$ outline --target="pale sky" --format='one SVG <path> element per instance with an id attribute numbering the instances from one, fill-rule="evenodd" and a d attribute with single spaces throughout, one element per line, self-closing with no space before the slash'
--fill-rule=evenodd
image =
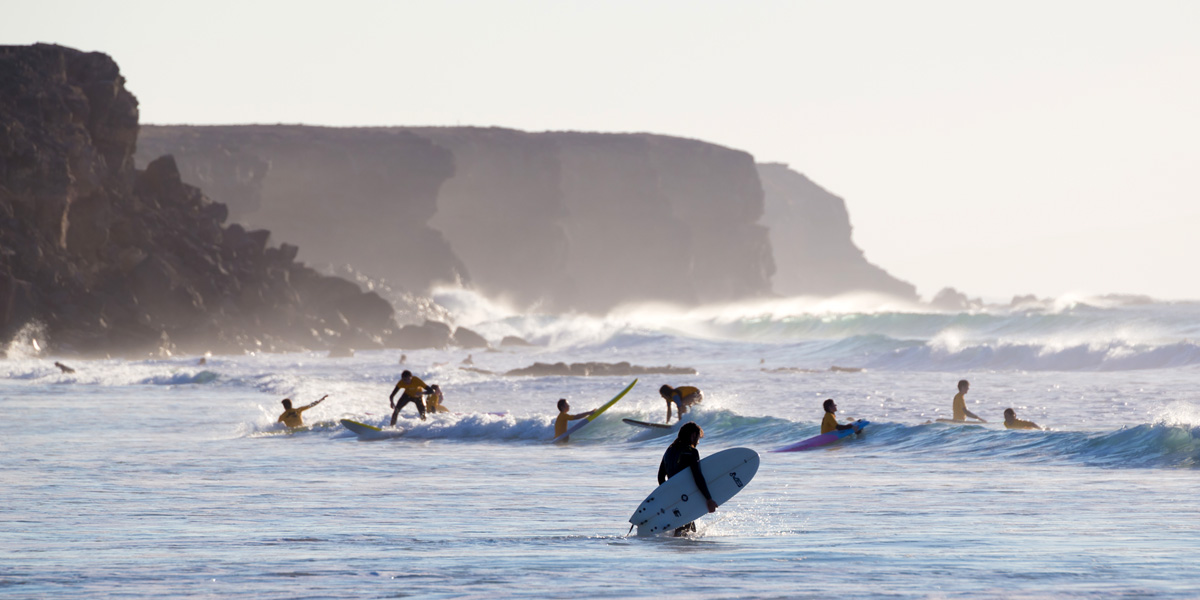
<path id="1" fill-rule="evenodd" d="M 501 126 L 527 130 L 642 131 L 696 138 L 748 151 L 761 162 L 785 162 L 847 201 L 857 242 L 869 260 L 917 286 L 926 299 L 945 286 L 996 301 L 1018 294 L 1133 293 L 1168 299 L 1200 299 L 1196 237 L 1200 221 L 1200 1 L 745 1 L 344 1 L 320 4 L 289 1 L 135 1 L 1 0 L 0 44 L 54 43 L 113 55 L 141 104 L 142 123 Z"/>

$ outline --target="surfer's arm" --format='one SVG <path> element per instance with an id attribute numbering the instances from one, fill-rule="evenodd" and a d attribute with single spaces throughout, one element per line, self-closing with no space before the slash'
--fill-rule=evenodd
<path id="1" fill-rule="evenodd" d="M 297 409 L 302 411 L 314 407 L 319 404 L 329 396 L 326 395 L 314 402 L 299 409 Z"/>
<path id="2" fill-rule="evenodd" d="M 963 411 L 966 416 L 977 420 L 981 422 L 987 422 L 985 420 L 968 410 L 964 408 Z"/>
<path id="3" fill-rule="evenodd" d="M 660 462 L 657 478 L 659 485 L 663 484 L 668 478 L 667 474 L 668 472 L 665 455 L 664 457 Z"/>
<path id="4" fill-rule="evenodd" d="M 389 396 L 389 405 L 394 408 L 394 398 L 396 394 L 401 388 L 401 384 L 398 382 Z"/>
<path id="5" fill-rule="evenodd" d="M 708 510 L 710 513 L 715 511 L 717 507 L 716 502 L 712 499 L 711 494 L 708 489 L 698 462 L 693 462 L 690 469 L 697 486 L 706 499 Z"/>

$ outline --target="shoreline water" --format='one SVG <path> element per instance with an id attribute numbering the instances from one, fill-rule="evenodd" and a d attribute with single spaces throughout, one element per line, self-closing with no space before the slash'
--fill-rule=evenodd
<path id="1" fill-rule="evenodd" d="M 618 377 L 498 377 L 459 369 L 462 350 L 410 351 L 404 367 L 386 350 L 333 359 L 318 353 L 175 359 L 66 361 L 76 373 L 63 373 L 48 360 L 12 358 L 0 362 L 0 475 L 6 499 L 0 543 L 0 595 L 7 597 L 453 597 L 656 597 L 676 593 L 702 598 L 828 597 L 832 592 L 868 597 L 1191 598 L 1200 593 L 1200 502 L 1194 492 L 1200 482 L 1200 367 L 1185 361 L 1173 368 L 1048 370 L 904 368 L 906 361 L 858 372 L 770 373 L 763 368 L 841 362 L 857 334 L 824 345 L 805 337 L 783 342 L 698 338 L 661 330 L 623 329 L 600 335 L 559 325 L 573 343 L 474 354 L 474 366 L 499 372 L 537 360 L 689 364 L 700 370 L 693 378 L 650 376 L 564 448 L 549 444 L 556 398 L 567 397 L 577 411 L 594 408 L 632 380 Z M 661 422 L 666 407 L 655 391 L 663 383 L 698 385 L 706 395 L 692 415 L 705 429 L 701 456 L 732 447 L 750 447 L 763 459 L 759 473 L 741 494 L 701 521 L 692 539 L 627 538 L 628 517 L 654 485 L 658 462 L 671 436 L 627 426 L 621 418 Z M 412 410 L 401 415 L 399 437 L 363 442 L 337 425 L 338 418 L 387 419 L 387 395 L 405 367 L 446 390 L 445 404 L 457 413 L 420 421 Z M 868 418 L 871 428 L 825 449 L 784 455 L 765 451 L 815 434 L 824 397 L 837 398 L 840 419 Z M 959 378 L 970 379 L 969 407 L 994 423 L 980 426 L 922 425 L 946 413 Z M 308 429 L 288 434 L 274 425 L 283 396 L 305 404 L 325 394 L 331 398 L 304 414 Z M 995 423 L 1009 406 L 1051 431 L 1007 431 Z M 1191 342 L 1186 326 L 1167 338 L 1167 348 Z"/>

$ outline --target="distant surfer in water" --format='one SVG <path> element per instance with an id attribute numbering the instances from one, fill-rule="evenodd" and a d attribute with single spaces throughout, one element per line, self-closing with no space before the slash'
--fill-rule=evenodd
<path id="1" fill-rule="evenodd" d="M 421 395 L 427 393 L 431 394 L 435 393 L 435 389 L 413 375 L 410 370 L 405 370 L 389 397 L 389 404 L 393 411 L 390 424 L 395 427 L 400 410 L 410 402 L 414 403 L 418 410 L 421 419 L 425 420 L 426 407 Z M 402 391 L 399 400 L 395 399 L 396 393 Z"/>
<path id="2" fill-rule="evenodd" d="M 55 362 L 54 365 L 60 369 L 62 373 L 69 374 L 75 373 L 74 369 L 60 362 Z"/>
<path id="3" fill-rule="evenodd" d="M 438 385 L 434 384 L 429 387 L 434 391 L 427 396 L 425 401 L 426 405 L 426 413 L 440 413 L 450 412 L 450 410 L 442 404 L 444 397 Z"/>
<path id="4" fill-rule="evenodd" d="M 670 424 L 673 403 L 677 406 L 678 417 L 681 421 L 683 415 L 687 412 L 687 407 L 699 403 L 703 400 L 702 392 L 698 388 L 691 386 L 683 386 L 675 388 L 665 384 L 660 387 L 659 392 L 666 402 L 667 406 L 666 424 Z"/>
<path id="5" fill-rule="evenodd" d="M 952 421 L 965 421 L 967 417 L 973 418 L 980 422 L 986 423 L 987 421 L 967 410 L 965 402 L 965 395 L 969 390 L 969 381 L 965 380 L 959 380 L 958 385 L 959 393 L 954 396 L 952 407 Z"/>
<path id="6" fill-rule="evenodd" d="M 853 424 L 840 425 L 837 421 L 835 414 L 837 410 L 837 405 L 833 399 L 826 399 L 823 404 L 825 414 L 822 421 L 821 430 L 821 435 L 836 430 L 852 430 L 859 434 L 860 428 Z"/>
<path id="7" fill-rule="evenodd" d="M 1004 410 L 1004 424 L 1007 429 L 1038 430 L 1043 429 L 1035 423 L 1028 421 L 1016 418 L 1015 411 L 1011 407 Z"/>
<path id="8" fill-rule="evenodd" d="M 589 417 L 595 410 L 573 415 L 569 414 L 570 407 L 569 402 L 565 399 L 558 399 L 557 406 L 559 413 L 555 422 L 555 437 L 556 439 L 567 431 L 569 421 Z M 569 436 L 558 441 L 558 443 L 565 443 L 569 441 Z"/>
<path id="9" fill-rule="evenodd" d="M 311 404 L 297 408 L 293 408 L 291 399 L 284 398 L 281 402 L 285 410 L 279 417 L 277 422 L 282 423 L 289 428 L 294 428 L 303 426 L 303 421 L 301 413 L 321 403 L 328 395 L 324 396 Z"/>
<path id="10" fill-rule="evenodd" d="M 696 447 L 703 434 L 701 427 L 692 421 L 681 426 L 676 439 L 666 450 L 660 463 L 657 477 L 659 485 L 689 467 L 698 488 L 706 499 L 708 512 L 713 514 L 719 506 L 712 498 L 701 470 L 699 453 Z M 691 522 L 678 528 L 673 533 L 677 537 L 696 531 L 695 522 Z"/>

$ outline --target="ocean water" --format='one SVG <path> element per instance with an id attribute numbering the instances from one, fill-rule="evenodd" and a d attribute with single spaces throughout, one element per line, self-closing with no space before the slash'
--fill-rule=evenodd
<path id="1" fill-rule="evenodd" d="M 643 376 L 628 396 L 562 446 L 549 445 L 557 398 L 568 398 L 575 412 L 601 405 L 633 378 L 508 377 L 463 369 L 464 350 L 406 351 L 361 352 L 349 359 L 311 353 L 146 360 L 89 360 L 37 355 L 28 336 L 15 341 L 0 370 L 0 598 L 250 597 L 255 598 L 657 598 L 677 595 L 696 598 L 1200 598 L 1200 304 L 1078 299 L 955 314 L 897 306 L 868 312 L 851 306 L 793 301 L 680 311 L 662 307 L 632 307 L 603 319 L 516 314 L 463 293 L 445 292 L 439 300 L 489 339 L 519 334 L 538 346 L 471 353 L 476 369 L 498 373 L 533 363 L 597 361 L 696 367 L 696 377 Z M 658 461 L 674 434 L 640 430 L 620 418 L 663 421 L 666 406 L 655 391 L 662 383 L 698 385 L 706 398 L 692 413 L 705 432 L 700 454 L 746 446 L 761 453 L 761 468 L 741 494 L 698 522 L 698 535 L 684 539 L 629 536 L 629 516 L 654 485 Z M 444 389 L 451 413 L 420 421 L 410 406 L 386 439 L 365 442 L 338 425 L 342 417 L 383 425 L 388 417 L 387 396 L 404 367 Z M 783 455 L 766 451 L 817 434 L 825 397 L 837 399 L 841 421 L 862 417 L 873 422 L 862 435 L 823 449 Z M 970 379 L 969 408 L 992 423 L 966 426 L 925 423 L 948 415 L 956 381 Z M 284 396 L 304 405 L 326 394 L 330 399 L 304 414 L 309 428 L 287 433 L 274 423 Z M 1049 431 L 1008 431 L 996 424 L 1007 406 Z M 57 358 L 77 369 L 66 375 L 51 364 Z"/>

